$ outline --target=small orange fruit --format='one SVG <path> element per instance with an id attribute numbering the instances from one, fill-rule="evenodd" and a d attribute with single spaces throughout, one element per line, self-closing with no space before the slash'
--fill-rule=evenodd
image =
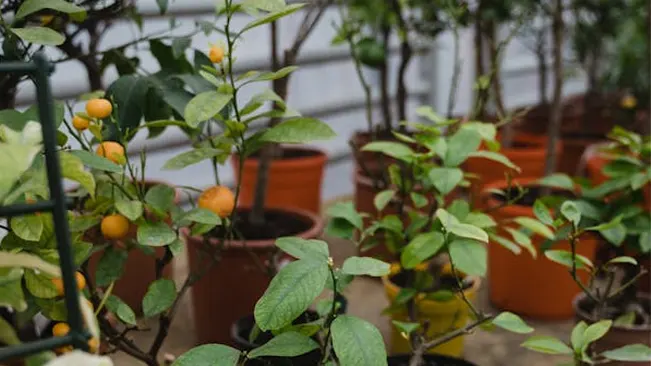
<path id="1" fill-rule="evenodd" d="M 92 353 L 96 353 L 99 349 L 99 347 L 100 343 L 98 338 L 92 338 L 88 340 L 89 352 Z"/>
<path id="2" fill-rule="evenodd" d="M 81 272 L 76 272 L 75 274 L 77 286 L 78 290 L 83 290 L 86 286 L 86 280 L 84 276 Z"/>
<path id="3" fill-rule="evenodd" d="M 221 63 L 224 57 L 224 51 L 222 47 L 216 46 L 212 46 L 209 50 L 209 59 L 214 63 Z"/>
<path id="4" fill-rule="evenodd" d="M 63 280 L 60 278 L 52 278 L 51 280 L 57 291 L 59 297 L 64 295 L 64 287 Z"/>
<path id="5" fill-rule="evenodd" d="M 70 328 L 68 324 L 66 323 L 61 322 L 56 324 L 55 324 L 52 330 L 54 336 L 60 337 L 66 335 L 70 332 Z"/>
<path id="6" fill-rule="evenodd" d="M 127 218 L 119 214 L 112 214 L 114 215 L 109 215 L 103 218 L 101 222 L 101 231 L 105 238 L 109 239 L 118 240 L 123 239 L 127 236 L 130 227 L 129 222 Z"/>
<path id="7" fill-rule="evenodd" d="M 116 142 L 112 141 L 104 141 L 97 147 L 96 152 L 97 155 L 102 156 L 118 164 L 121 162 L 121 157 L 125 156 L 125 151 L 123 146 Z"/>
<path id="8" fill-rule="evenodd" d="M 79 131 L 83 131 L 87 129 L 89 127 L 90 121 L 82 117 L 78 116 L 74 116 L 72 122 L 74 128 Z"/>
<path id="9" fill-rule="evenodd" d="M 202 208 L 207 209 L 213 212 L 217 215 L 223 218 L 229 216 L 232 212 L 235 206 L 235 197 L 232 191 L 228 188 L 224 186 L 212 186 L 202 192 L 198 200 L 198 206 Z"/>
<path id="10" fill-rule="evenodd" d="M 97 118 L 101 119 L 110 116 L 113 110 L 111 102 L 106 99 L 100 98 L 96 98 L 88 101 L 86 105 L 86 112 L 89 116 L 93 118 Z"/>

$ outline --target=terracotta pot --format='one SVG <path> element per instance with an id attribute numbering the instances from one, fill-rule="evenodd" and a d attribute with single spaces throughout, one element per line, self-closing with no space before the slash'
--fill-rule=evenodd
<path id="1" fill-rule="evenodd" d="M 321 187 L 324 168 L 327 161 L 327 155 L 321 150 L 311 147 L 301 146 L 283 147 L 283 158 L 272 160 L 269 171 L 269 177 L 265 201 L 265 207 L 291 207 L 306 210 L 316 214 L 320 214 L 321 206 Z M 253 204 L 256 186 L 257 174 L 259 167 L 259 157 L 250 157 L 245 159 L 241 181 L 241 189 L 239 199 L 239 205 L 248 206 Z M 236 177 L 239 181 L 239 156 L 233 155 L 232 161 Z"/>
<path id="2" fill-rule="evenodd" d="M 121 278 L 115 282 L 112 293 L 121 299 L 135 311 L 138 315 L 142 314 L 142 300 L 146 293 L 150 284 L 156 280 L 155 271 L 156 259 L 164 256 L 165 252 L 165 247 L 151 248 L 155 251 L 153 256 L 138 248 L 133 248 L 129 250 L 128 255 Z M 91 281 L 94 281 L 97 266 L 105 250 L 101 250 L 92 254 L 87 261 L 88 276 Z M 85 236 L 85 240 L 94 244 L 103 244 L 107 241 L 101 237 L 101 233 L 98 227 L 88 230 Z M 173 278 L 173 267 L 174 263 L 173 261 L 163 269 L 163 278 Z M 137 228 L 133 224 L 130 229 L 129 237 L 135 238 Z M 147 181 L 145 186 L 150 187 L 165 183 L 154 181 Z M 177 189 L 174 201 L 177 205 L 180 201 L 180 195 Z M 167 219 L 165 221 L 171 224 L 171 220 Z"/>
<path id="3" fill-rule="evenodd" d="M 526 250 L 517 255 L 497 243 L 491 242 L 488 248 L 488 275 L 490 300 L 496 307 L 530 317 L 549 320 L 570 318 L 573 314 L 572 300 L 580 290 L 569 274 L 566 268 L 549 260 L 539 251 L 535 260 Z M 499 223 L 521 216 L 535 218 L 532 207 L 514 204 L 495 210 L 492 214 L 495 220 Z M 501 203 L 487 191 L 493 189 L 507 189 L 507 181 L 498 181 L 486 185 L 482 196 L 484 207 L 496 207 Z M 594 259 L 597 242 L 596 237 L 585 237 L 577 247 L 577 253 L 586 257 L 590 260 Z M 539 236 L 535 235 L 531 238 L 534 246 L 539 249 L 546 240 Z M 525 186 L 531 186 L 536 179 L 530 178 L 524 178 L 513 181 Z M 554 249 L 570 250 L 568 241 L 553 244 Z M 498 234 L 509 237 L 503 226 L 499 225 Z M 579 276 L 585 283 L 588 274 L 582 271 Z"/>
<path id="4" fill-rule="evenodd" d="M 544 177 L 545 162 L 547 151 L 547 140 L 546 136 L 520 132 L 514 136 L 512 147 L 508 148 L 503 148 L 499 151 L 508 158 L 517 166 L 521 169 L 520 173 L 506 167 L 502 164 L 485 158 L 473 157 L 469 158 L 465 163 L 465 170 L 470 173 L 480 176 L 476 179 L 472 179 L 471 190 L 471 200 L 476 208 L 480 203 L 480 199 L 482 186 L 491 182 L 505 179 L 505 175 L 508 171 L 515 177 Z M 562 142 L 556 145 L 556 152 L 558 161 L 560 161 L 563 149 Z"/>
<path id="5" fill-rule="evenodd" d="M 350 140 L 353 149 L 357 152 L 354 156 L 355 165 L 354 170 L 356 175 L 358 171 L 365 175 L 369 173 L 374 174 L 396 162 L 396 160 L 381 153 L 361 151 L 362 146 L 374 141 L 398 141 L 392 133 L 385 131 L 380 132 L 380 134 L 374 138 L 369 132 L 358 131 L 353 134 Z"/>
<path id="6" fill-rule="evenodd" d="M 633 344 L 644 344 L 651 347 L 651 325 L 624 326 L 612 325 L 609 331 L 601 338 L 595 342 L 595 348 L 597 352 L 602 352 Z M 575 297 L 573 304 L 577 321 L 585 321 L 588 325 L 596 322 L 589 313 L 585 311 L 584 306 L 588 298 L 583 292 Z M 613 361 L 603 364 L 610 366 L 649 366 L 650 362 L 633 362 Z M 651 304 L 651 296 L 647 293 L 639 293 L 638 298 L 642 304 Z"/>
<path id="7" fill-rule="evenodd" d="M 271 261 L 276 249 L 274 245 L 276 237 L 263 240 L 235 241 L 227 242 L 219 253 L 221 260 L 196 282 L 191 289 L 195 326 L 199 343 L 218 343 L 234 345 L 230 333 L 231 325 L 241 318 L 252 313 L 256 302 L 263 294 L 270 282 L 270 277 L 257 266 L 251 256 L 253 255 L 263 262 Z M 305 229 L 300 232 L 282 234 L 309 239 L 320 237 L 323 229 L 323 220 L 318 216 L 308 211 L 292 208 L 273 208 L 266 211 L 286 216 L 288 220 L 295 220 Z M 189 237 L 189 230 L 181 232 L 185 236 L 189 249 L 189 271 L 195 272 L 203 269 L 208 259 L 207 254 L 198 252 L 204 246 L 204 242 L 213 247 L 220 245 L 217 238 Z M 238 208 L 239 215 L 243 215 L 249 212 L 249 208 Z"/>

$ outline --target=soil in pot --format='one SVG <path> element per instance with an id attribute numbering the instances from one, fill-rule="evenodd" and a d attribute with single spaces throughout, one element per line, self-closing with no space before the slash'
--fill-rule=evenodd
<path id="1" fill-rule="evenodd" d="M 469 309 L 463 300 L 456 296 L 445 301 L 422 298 L 416 300 L 418 316 L 421 322 L 426 321 L 429 325 L 427 332 L 428 338 L 434 338 L 455 329 L 465 326 L 469 317 Z M 458 337 L 430 350 L 427 354 L 440 354 L 459 358 L 463 352 L 464 337 Z M 391 276 L 382 278 L 386 294 L 392 304 L 406 281 L 406 276 L 401 273 L 395 273 Z M 406 354 L 412 351 L 409 342 L 404 338 L 396 327 L 392 327 L 390 354 Z M 474 301 L 480 285 L 480 277 L 466 276 L 463 281 L 464 294 L 470 301 Z M 432 292 L 441 289 L 447 289 L 453 291 L 458 290 L 457 282 L 450 274 L 437 275 L 438 282 L 431 288 Z M 391 313 L 392 320 L 403 321 L 409 321 L 405 311 L 398 313 Z M 417 271 L 425 275 L 423 267 Z"/>
<path id="2" fill-rule="evenodd" d="M 614 324 L 604 337 L 595 342 L 595 347 L 598 352 L 610 350 L 632 344 L 645 344 L 651 347 L 651 325 L 648 320 L 651 315 L 651 296 L 647 293 L 638 293 L 636 305 L 643 310 L 646 317 L 646 323 L 640 316 L 636 316 L 635 325 L 625 326 Z M 584 321 L 589 324 L 595 323 L 597 319 L 592 316 L 595 304 L 584 294 L 580 293 L 573 301 L 577 321 Z M 648 366 L 650 362 L 628 362 L 614 361 L 606 364 L 609 366 Z M 619 315 L 623 315 L 625 311 L 620 312 L 611 318 L 615 318 Z"/>
<path id="3" fill-rule="evenodd" d="M 467 361 L 460 359 L 446 356 L 442 355 L 424 355 L 424 363 L 420 366 L 476 366 L 476 365 Z M 410 355 L 397 355 L 388 357 L 388 366 L 409 366 L 409 362 L 411 357 Z"/>
<path id="4" fill-rule="evenodd" d="M 268 209 L 266 212 L 267 224 L 259 229 L 248 222 L 249 208 L 238 208 L 235 230 L 246 240 L 227 241 L 219 252 L 220 261 L 210 268 L 201 279 L 194 284 L 191 290 L 193 300 L 192 304 L 198 343 L 220 343 L 234 345 L 230 333 L 231 326 L 239 319 L 252 313 L 255 304 L 270 283 L 271 276 L 258 265 L 267 264 L 274 260 L 276 249 L 274 245 L 275 239 L 282 236 L 296 236 L 306 239 L 319 238 L 323 229 L 323 222 L 320 217 L 304 210 L 285 208 Z M 202 271 L 209 260 L 209 254 L 204 251 L 207 247 L 211 254 L 220 244 L 217 238 L 220 233 L 207 234 L 203 237 L 191 237 L 188 230 L 184 232 L 188 246 L 190 272 Z"/>
<path id="5" fill-rule="evenodd" d="M 260 332 L 253 342 L 249 341 L 250 335 L 255 325 L 255 320 L 252 314 L 238 320 L 233 325 L 231 331 L 234 343 L 239 350 L 248 351 L 265 344 L 273 338 L 273 334 L 269 331 L 265 332 Z M 258 359 L 247 361 L 247 365 L 258 366 L 309 366 L 318 365 L 322 356 L 320 350 L 315 350 L 306 354 L 291 358 L 283 357 L 265 357 Z M 308 310 L 296 319 L 293 323 L 295 325 L 308 323 L 319 319 L 318 313 Z"/>
<path id="6" fill-rule="evenodd" d="M 323 173 L 327 159 L 327 155 L 319 149 L 299 146 L 295 147 L 284 147 L 280 151 L 280 155 L 271 162 L 265 200 L 265 207 L 292 207 L 306 210 L 319 215 L 321 208 L 321 189 Z M 241 189 L 239 199 L 239 205 L 248 206 L 253 204 L 259 167 L 259 152 L 246 158 L 244 164 L 241 180 Z M 239 174 L 239 156 L 233 155 L 232 161 L 236 176 Z"/>
<path id="7" fill-rule="evenodd" d="M 554 249 L 570 250 L 569 242 L 565 241 L 550 243 L 544 238 L 538 235 L 532 235 L 531 241 L 538 254 L 535 259 L 526 249 L 517 254 L 492 241 L 488 247 L 488 275 L 490 300 L 498 308 L 534 318 L 551 320 L 571 318 L 573 314 L 572 300 L 580 291 L 565 267 L 547 259 L 540 250 L 549 248 Z M 491 213 L 498 224 L 498 235 L 510 238 L 511 234 L 506 231 L 506 225 L 518 229 L 517 225 L 507 223 L 514 218 L 521 216 L 535 218 L 532 207 L 537 198 L 541 196 L 541 190 L 536 187 L 534 178 L 513 181 L 531 190 L 519 201 L 512 205 L 497 209 Z M 507 181 L 498 181 L 485 186 L 482 197 L 484 208 L 498 207 L 503 203 L 504 197 L 495 195 L 489 190 L 494 189 L 507 190 Z M 584 236 L 577 246 L 577 253 L 593 261 L 597 244 L 597 236 Z M 558 196 L 567 198 L 571 197 L 570 193 L 551 192 Z M 580 278 L 585 282 L 588 278 L 586 273 L 579 273 Z"/>

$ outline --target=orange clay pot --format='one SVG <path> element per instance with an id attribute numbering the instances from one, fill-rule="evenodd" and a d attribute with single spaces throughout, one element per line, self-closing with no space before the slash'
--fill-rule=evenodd
<path id="1" fill-rule="evenodd" d="M 320 214 L 321 206 L 321 188 L 324 169 L 328 156 L 322 151 L 315 148 L 302 146 L 290 147 L 282 146 L 283 157 L 272 161 L 269 171 L 269 177 L 265 201 L 265 207 L 281 207 L 296 208 L 309 211 L 316 214 Z M 241 188 L 238 205 L 251 206 L 254 200 L 259 162 L 259 157 L 250 157 L 245 159 L 241 181 Z M 232 159 L 236 177 L 239 181 L 239 157 L 235 154 Z"/>
<path id="2" fill-rule="evenodd" d="M 488 261 L 488 275 L 490 299 L 495 306 L 518 314 L 546 320 L 567 319 L 573 316 L 572 300 L 581 291 L 572 279 L 565 267 L 549 260 L 540 252 L 535 260 L 526 250 L 517 255 L 498 244 L 491 242 L 489 246 Z M 521 216 L 535 218 L 532 207 L 519 205 L 513 205 L 495 210 L 492 214 L 494 218 L 500 225 L 498 231 L 503 236 L 508 236 L 502 225 L 505 221 Z M 577 247 L 577 253 L 593 260 L 595 256 L 597 241 L 595 237 L 584 237 Z M 495 207 L 501 203 L 488 192 L 483 192 L 482 199 L 485 207 Z M 484 190 L 495 189 L 507 189 L 507 181 L 497 181 L 484 186 Z M 523 186 L 530 185 L 535 181 L 534 177 L 514 180 Z M 535 247 L 539 248 L 546 240 L 534 234 L 532 241 Z M 570 250 L 568 241 L 554 244 L 553 249 Z M 583 281 L 587 281 L 587 273 L 581 271 L 580 276 Z"/>
<path id="3" fill-rule="evenodd" d="M 482 186 L 491 182 L 505 179 L 505 175 L 508 171 L 515 177 L 544 177 L 545 162 L 547 147 L 547 136 L 520 132 L 514 136 L 511 148 L 503 148 L 499 151 L 508 158 L 517 166 L 521 169 L 520 173 L 508 168 L 497 162 L 485 158 L 473 157 L 469 158 L 465 163 L 466 172 L 478 175 L 478 179 L 473 179 L 470 190 L 471 200 L 476 208 L 480 203 Z M 557 157 L 560 161 L 561 154 L 563 148 L 561 142 L 556 145 Z"/>

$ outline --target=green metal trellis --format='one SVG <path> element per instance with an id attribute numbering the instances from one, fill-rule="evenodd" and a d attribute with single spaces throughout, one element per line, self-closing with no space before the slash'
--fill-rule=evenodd
<path id="1" fill-rule="evenodd" d="M 65 346 L 71 345 L 75 348 L 87 350 L 89 334 L 85 329 L 80 307 L 75 275 L 75 268 L 71 249 L 66 202 L 61 176 L 61 170 L 56 148 L 56 129 L 54 121 L 53 103 L 49 79 L 53 66 L 42 53 L 36 53 L 31 62 L 9 62 L 0 64 L 0 72 L 18 73 L 32 76 L 36 85 L 38 108 L 42 129 L 44 150 L 50 197 L 48 201 L 41 201 L 31 204 L 18 204 L 0 207 L 0 217 L 6 217 L 48 211 L 52 212 L 56 240 L 65 291 L 64 296 L 71 331 L 66 336 L 54 337 L 4 348 L 0 348 L 0 361 L 21 358 L 32 354 Z"/>

